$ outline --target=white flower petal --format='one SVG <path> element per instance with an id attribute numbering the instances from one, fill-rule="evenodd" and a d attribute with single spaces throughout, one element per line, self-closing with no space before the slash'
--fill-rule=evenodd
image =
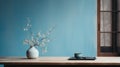
<path id="1" fill-rule="evenodd" d="M 35 44 L 30 40 L 29 39 L 29 44 L 32 46 Z"/>
<path id="2" fill-rule="evenodd" d="M 37 37 L 41 37 L 41 33 L 39 31 L 37 34 Z"/>
<path id="3" fill-rule="evenodd" d="M 27 27 L 28 26 L 31 24 L 27 23 Z"/>

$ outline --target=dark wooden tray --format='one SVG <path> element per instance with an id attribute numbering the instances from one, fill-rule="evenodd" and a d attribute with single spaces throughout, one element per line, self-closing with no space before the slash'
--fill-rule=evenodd
<path id="1" fill-rule="evenodd" d="M 95 57 L 84 57 L 74 58 L 76 57 L 71 57 L 67 60 L 95 60 L 97 58 Z"/>

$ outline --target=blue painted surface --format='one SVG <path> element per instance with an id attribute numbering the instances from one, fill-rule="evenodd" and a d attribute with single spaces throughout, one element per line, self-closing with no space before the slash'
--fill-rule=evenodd
<path id="1" fill-rule="evenodd" d="M 96 18 L 97 14 L 96 3 L 97 0 L 0 0 L 0 56 L 25 56 L 25 51 L 30 47 L 26 45 L 23 45 L 23 41 L 26 37 L 27 33 L 23 31 L 23 29 L 26 23 L 26 17 L 30 17 L 31 19 L 32 26 L 33 30 L 33 32 L 37 32 L 40 31 L 43 33 L 48 30 L 48 28 L 52 26 L 52 25 L 56 25 L 55 29 L 52 33 L 50 37 L 54 40 L 48 44 L 48 52 L 44 54 L 40 54 L 40 56 L 73 56 L 73 53 L 78 52 L 84 53 L 82 54 L 85 56 L 96 56 L 97 48 L 96 49 L 97 45 L 96 41 L 97 39 L 97 23 Z M 39 51 L 41 51 L 39 47 Z"/>

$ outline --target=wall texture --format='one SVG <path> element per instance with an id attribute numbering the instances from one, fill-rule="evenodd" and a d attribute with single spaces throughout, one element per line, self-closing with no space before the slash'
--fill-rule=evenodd
<path id="1" fill-rule="evenodd" d="M 26 17 L 28 17 L 31 19 L 32 27 L 33 32 L 37 32 L 39 31 L 43 33 L 47 31 L 50 26 L 55 25 L 55 29 L 54 30 L 50 36 L 50 38 L 53 40 L 49 43 L 48 44 L 48 52 L 44 54 L 41 53 L 41 50 L 38 46 L 38 48 L 40 52 L 40 56 L 74 56 L 72 55 L 76 52 L 80 52 L 85 56 L 96 56 L 97 49 L 97 45 L 96 41 L 97 37 L 97 23 L 96 18 L 97 14 L 96 3 L 97 0 L 0 0 L 0 56 L 26 56 L 26 51 L 29 47 L 28 45 L 24 45 L 23 42 L 27 35 L 27 33 L 23 31 L 23 29 L 27 21 L 26 22 Z"/>

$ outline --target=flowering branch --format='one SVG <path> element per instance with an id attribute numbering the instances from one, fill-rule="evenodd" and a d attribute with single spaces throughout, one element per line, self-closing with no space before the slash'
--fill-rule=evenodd
<path id="1" fill-rule="evenodd" d="M 30 35 L 29 39 L 25 39 L 24 42 L 24 44 L 27 44 L 31 46 L 38 46 L 42 47 L 43 52 L 47 52 L 47 50 L 46 43 L 50 42 L 50 41 L 49 37 L 48 37 L 55 27 L 56 26 L 54 26 L 48 30 L 45 34 L 41 34 L 39 31 L 36 35 L 33 35 L 32 29 L 32 25 L 29 23 L 31 23 L 30 18 L 27 18 L 28 24 L 27 22 L 25 29 L 24 27 L 24 31 L 28 31 L 30 34 Z"/>

